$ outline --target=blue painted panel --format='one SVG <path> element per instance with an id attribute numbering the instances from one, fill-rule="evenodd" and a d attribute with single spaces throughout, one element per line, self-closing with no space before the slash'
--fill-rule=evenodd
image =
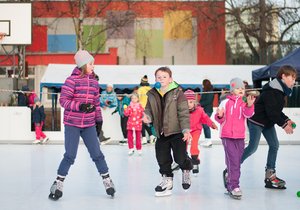
<path id="1" fill-rule="evenodd" d="M 48 52 L 76 52 L 77 48 L 76 47 L 76 35 L 48 35 Z"/>

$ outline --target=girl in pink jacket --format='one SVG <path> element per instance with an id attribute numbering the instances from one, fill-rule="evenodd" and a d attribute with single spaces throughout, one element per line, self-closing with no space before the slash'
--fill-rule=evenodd
<path id="1" fill-rule="evenodd" d="M 200 151 L 198 147 L 199 138 L 203 127 L 202 124 L 205 124 L 214 129 L 217 129 L 217 126 L 215 124 L 205 112 L 203 108 L 201 106 L 197 105 L 196 101 L 195 92 L 191 90 L 186 90 L 184 93 L 188 101 L 188 104 L 190 116 L 190 132 L 192 136 L 191 143 L 190 152 L 192 160 L 193 165 L 193 169 L 192 171 L 194 175 L 198 174 L 199 172 L 199 167 L 200 161 L 199 157 Z"/>
<path id="2" fill-rule="evenodd" d="M 230 81 L 230 94 L 220 104 L 215 115 L 215 120 L 220 123 L 220 138 L 222 139 L 222 143 L 224 147 L 225 155 L 225 161 L 227 168 L 223 172 L 224 185 L 228 192 L 230 196 L 236 199 L 241 199 L 242 193 L 239 185 L 240 171 L 241 159 L 244 149 L 244 143 L 246 127 L 246 119 L 251 117 L 254 113 L 254 106 L 253 104 L 255 99 L 254 96 L 248 96 L 246 102 L 243 101 L 243 97 L 245 93 L 245 89 L 243 81 L 239 78 L 235 78 Z"/>
<path id="3" fill-rule="evenodd" d="M 142 154 L 141 149 L 142 148 L 141 141 L 142 120 L 143 116 L 144 109 L 140 103 L 139 104 L 139 99 L 137 94 L 133 93 L 131 97 L 131 101 L 129 106 L 124 105 L 124 115 L 128 117 L 127 126 L 127 134 L 128 144 L 129 150 L 128 155 L 133 155 L 134 151 L 133 134 L 133 132 L 135 132 L 136 140 L 136 148 L 138 152 L 139 156 L 140 155 Z"/>

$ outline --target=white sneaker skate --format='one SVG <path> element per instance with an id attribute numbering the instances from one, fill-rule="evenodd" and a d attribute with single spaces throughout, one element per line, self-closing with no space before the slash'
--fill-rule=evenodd
<path id="1" fill-rule="evenodd" d="M 142 137 L 142 143 L 143 145 L 147 144 L 147 138 L 146 137 Z"/>
<path id="2" fill-rule="evenodd" d="M 235 188 L 235 189 L 229 192 L 228 191 L 229 196 L 235 199 L 240 200 L 242 197 L 242 190 L 241 192 L 240 188 Z"/>
<path id="3" fill-rule="evenodd" d="M 37 139 L 36 139 L 31 143 L 36 145 L 37 144 L 41 144 L 41 141 Z"/>
<path id="4" fill-rule="evenodd" d="M 132 156 L 134 153 L 134 149 L 129 149 L 128 154 L 130 156 Z"/>
<path id="5" fill-rule="evenodd" d="M 210 140 L 205 140 L 204 142 L 200 144 L 201 146 L 206 147 L 211 147 L 212 145 L 212 141 Z"/>
<path id="6" fill-rule="evenodd" d="M 161 183 L 157 186 L 156 185 L 155 192 L 155 196 L 160 197 L 164 196 L 168 196 L 172 194 L 173 182 L 173 177 L 167 177 L 165 174 L 164 176 L 163 174 Z"/>
<path id="7" fill-rule="evenodd" d="M 48 142 L 49 141 L 49 137 L 45 137 L 41 142 L 43 144 Z"/>
<path id="8" fill-rule="evenodd" d="M 156 137 L 153 135 L 151 135 L 150 138 L 150 143 L 153 144 L 156 142 Z"/>
<path id="9" fill-rule="evenodd" d="M 143 155 L 142 154 L 142 150 L 137 150 L 139 156 Z"/>

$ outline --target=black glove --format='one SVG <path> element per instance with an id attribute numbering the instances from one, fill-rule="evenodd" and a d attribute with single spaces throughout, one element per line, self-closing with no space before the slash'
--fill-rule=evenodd
<path id="1" fill-rule="evenodd" d="M 90 113 L 94 111 L 95 111 L 96 107 L 95 109 L 95 106 L 89 103 L 85 104 L 87 103 L 82 103 L 81 105 L 80 103 L 79 110 L 86 113 Z"/>
<path id="2" fill-rule="evenodd" d="M 102 129 L 102 127 L 103 121 L 97 121 L 96 124 L 96 128 L 97 136 L 99 136 Z"/>
<path id="3" fill-rule="evenodd" d="M 118 110 L 115 110 L 110 114 L 112 115 L 118 112 L 116 111 Z"/>

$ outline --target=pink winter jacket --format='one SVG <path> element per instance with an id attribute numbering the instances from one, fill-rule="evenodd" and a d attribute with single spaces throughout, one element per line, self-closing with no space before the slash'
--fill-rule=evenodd
<path id="1" fill-rule="evenodd" d="M 243 98 L 238 96 L 232 95 L 228 95 L 226 99 L 222 101 L 220 105 L 219 104 L 219 109 L 224 108 L 224 114 L 222 118 L 219 118 L 217 112 L 215 115 L 215 120 L 220 123 L 220 137 L 223 138 L 244 139 L 245 137 L 246 125 L 246 118 L 249 118 L 253 116 L 254 112 L 254 104 L 250 107 L 248 107 L 246 103 L 241 99 Z"/>
<path id="2" fill-rule="evenodd" d="M 64 109 L 64 124 L 66 125 L 78 127 L 83 128 L 94 126 L 96 122 L 102 121 L 102 113 L 100 108 L 99 93 L 99 87 L 98 82 L 95 78 L 94 74 L 85 75 L 81 76 L 81 70 L 76 67 L 73 71 L 71 75 L 66 80 L 61 90 L 61 95 L 59 100 L 61 105 Z M 89 103 L 95 106 L 96 110 L 90 113 L 85 113 L 79 110 L 79 106 L 83 103 Z"/>
<path id="3" fill-rule="evenodd" d="M 128 116 L 127 126 L 127 130 L 132 130 L 141 131 L 142 129 L 142 120 L 144 109 L 140 103 L 135 103 L 131 102 L 129 106 L 125 109 L 124 110 L 124 115 L 127 116 Z"/>
<path id="4" fill-rule="evenodd" d="M 205 113 L 203 108 L 200 106 L 196 106 L 194 111 L 190 112 L 190 132 L 193 132 L 199 130 L 201 133 L 202 129 L 202 124 L 205 124 L 209 126 L 210 128 L 212 125 L 212 121 L 209 116 Z"/>

